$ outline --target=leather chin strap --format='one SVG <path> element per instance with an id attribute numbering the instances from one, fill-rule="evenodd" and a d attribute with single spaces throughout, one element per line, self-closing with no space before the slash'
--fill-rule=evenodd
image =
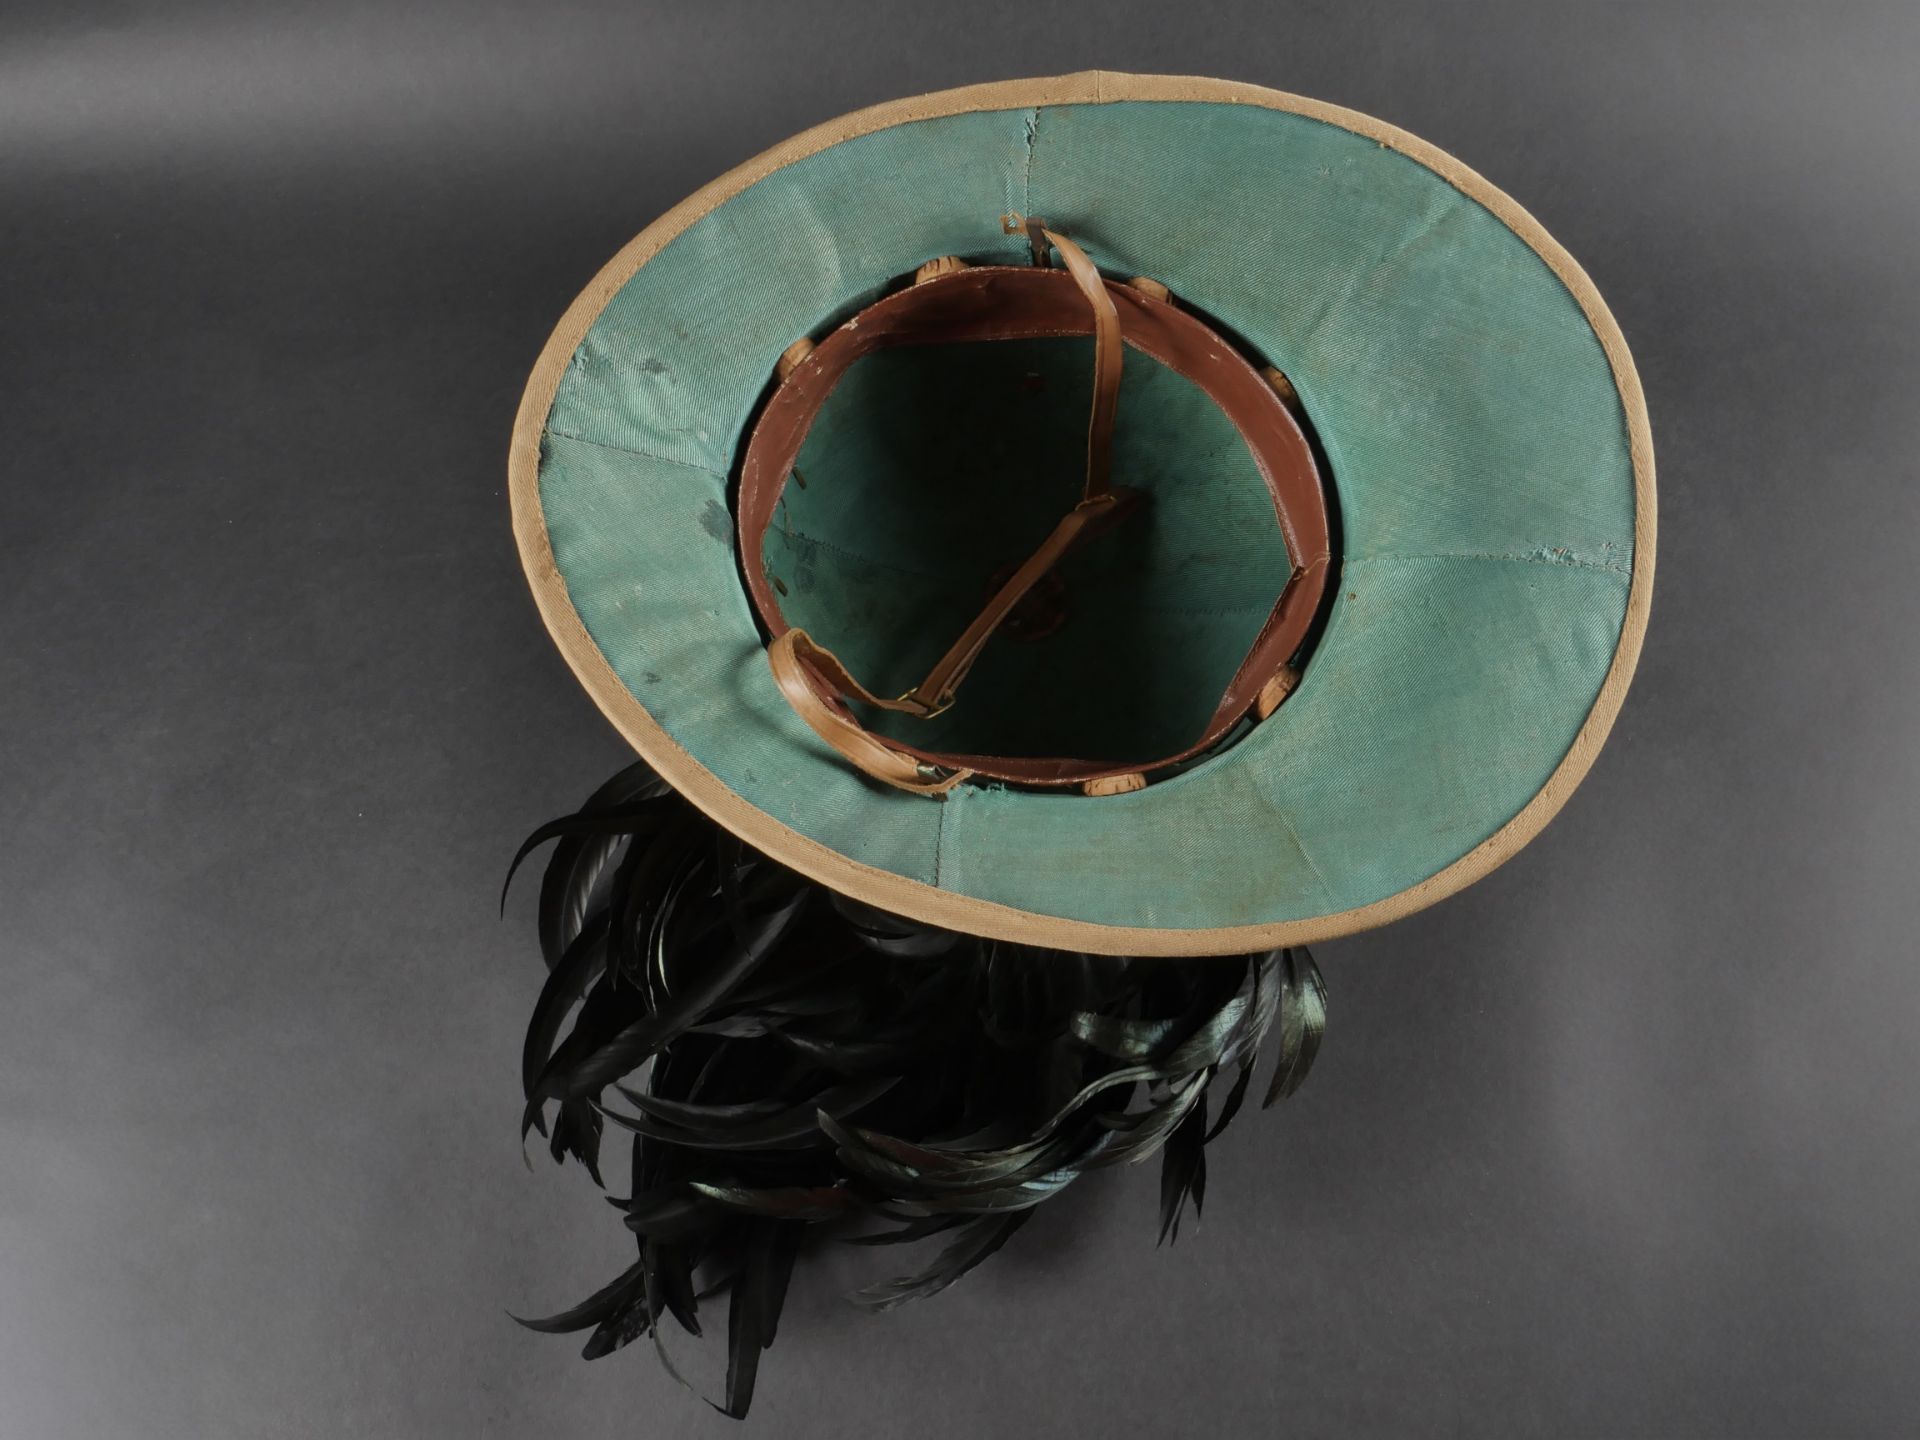
<path id="1" fill-rule="evenodd" d="M 1115 295 L 1173 310 L 1147 281 L 1134 290 L 1109 285 L 1078 245 L 1036 219 L 1008 216 L 1002 223 L 1007 233 L 1027 232 L 1040 274 L 1046 274 L 1048 245 L 1058 252 L 1084 307 L 1076 329 L 1085 334 L 1089 311 L 1095 360 L 1082 497 L 1023 564 L 1019 565 L 919 683 L 898 698 L 878 697 L 855 679 L 840 660 L 800 629 L 784 627 L 764 572 L 761 541 L 808 426 L 853 358 L 878 345 L 1060 333 L 1057 294 L 1039 309 L 1027 301 L 1028 320 L 977 334 L 978 283 L 969 293 L 976 305 L 944 307 L 940 295 L 917 307 L 921 323 L 869 328 L 867 343 L 849 341 L 829 368 L 825 353 L 894 301 L 913 298 L 915 291 L 889 297 L 851 321 L 815 351 L 803 342 L 783 357 L 782 384 L 751 438 L 742 476 L 739 528 L 749 589 L 775 634 L 767 650 L 774 678 L 787 702 L 821 739 L 868 776 L 905 791 L 937 795 L 978 774 L 1036 784 L 1080 784 L 1092 794 L 1140 788 L 1140 771 L 1186 759 L 1218 740 L 1250 708 L 1264 716 L 1324 588 L 1328 554 L 1324 501 L 1309 450 L 1274 389 L 1262 383 L 1269 429 L 1276 415 L 1295 444 L 1283 485 L 1235 408 L 1223 403 L 1262 464 L 1295 565 L 1292 577 L 1206 734 L 1189 750 L 1147 766 L 1078 761 L 935 755 L 879 736 L 859 725 L 845 706 L 850 701 L 926 720 L 945 711 L 987 643 L 1040 580 L 1073 549 L 1136 511 L 1144 499 L 1139 491 L 1110 485 L 1112 442 L 1126 340 L 1164 360 L 1148 340 L 1164 339 L 1147 326 L 1139 337 L 1127 332 Z M 918 291 L 952 290 L 967 277 L 1027 273 L 965 267 L 954 261 L 914 287 Z M 1177 316 L 1211 340 L 1202 369 L 1218 365 L 1228 347 L 1190 317 Z M 1286 652 L 1253 675 L 1250 691 L 1247 672 L 1284 643 Z M 1304 564 L 1300 540 L 1319 542 Z M 1196 359 L 1191 338 L 1184 336 L 1183 358 Z M 1297 483 L 1303 459 L 1308 485 Z M 1179 330 L 1162 315 L 1160 329 Z M 1296 593 L 1310 579 L 1311 597 Z"/>

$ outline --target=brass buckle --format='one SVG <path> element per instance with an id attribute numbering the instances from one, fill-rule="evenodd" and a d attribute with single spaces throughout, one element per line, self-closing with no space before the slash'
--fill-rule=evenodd
<path id="1" fill-rule="evenodd" d="M 945 713 L 955 702 L 955 696 L 949 693 L 936 704 L 932 705 L 920 698 L 916 687 L 896 697 L 894 703 L 918 707 L 909 711 L 916 719 L 929 720 Z"/>

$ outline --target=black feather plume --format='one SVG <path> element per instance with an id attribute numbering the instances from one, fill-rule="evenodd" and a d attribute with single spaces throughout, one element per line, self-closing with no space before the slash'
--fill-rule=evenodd
<path id="1" fill-rule="evenodd" d="M 865 1246 L 943 1240 L 926 1267 L 855 1293 L 855 1302 L 877 1311 L 940 1291 L 1002 1248 L 1038 1206 L 1092 1170 L 1161 1156 L 1160 1240 L 1173 1242 L 1189 1203 L 1197 1217 L 1206 1191 L 1205 1147 L 1240 1110 L 1264 1041 L 1277 1030 L 1279 1056 L 1263 1103 L 1289 1097 L 1307 1077 L 1325 1031 L 1326 989 L 1304 948 L 1196 962 L 1089 956 L 983 941 L 886 913 L 808 882 L 718 830 L 639 764 L 617 774 L 577 812 L 537 828 L 514 858 L 511 874 L 542 842 L 555 842 L 541 885 L 538 931 L 546 971 L 522 1048 L 523 1130 L 541 1129 L 556 1160 L 578 1159 L 597 1181 L 604 1124 L 633 1133 L 630 1195 L 613 1201 L 636 1238 L 637 1260 L 624 1274 L 571 1310 L 521 1324 L 546 1332 L 591 1331 L 584 1353 L 593 1359 L 648 1334 L 663 1364 L 679 1379 L 661 1340 L 663 1316 L 697 1337 L 700 1301 L 728 1294 L 728 1369 L 722 1413 L 745 1416 L 803 1239 L 819 1231 Z M 1210 1128 L 1208 1090 L 1223 1068 L 1235 1073 Z"/>

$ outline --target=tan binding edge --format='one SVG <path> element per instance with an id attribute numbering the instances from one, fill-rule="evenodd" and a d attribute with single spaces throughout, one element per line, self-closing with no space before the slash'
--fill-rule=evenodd
<path id="1" fill-rule="evenodd" d="M 514 534 L 537 605 L 558 648 L 603 713 L 668 783 L 710 818 L 771 857 L 860 901 L 955 930 L 1022 943 L 1111 954 L 1216 955 L 1316 942 L 1390 923 L 1456 893 L 1506 861 L 1551 820 L 1591 768 L 1621 708 L 1641 651 L 1651 605 L 1656 531 L 1655 469 L 1643 390 L 1623 336 L 1589 276 L 1525 209 L 1462 162 L 1395 126 L 1345 108 L 1243 82 L 1092 71 L 1057 77 L 995 82 L 889 102 L 837 118 L 796 135 L 711 182 L 647 227 L 608 262 L 563 315 L 533 368 L 514 425 L 508 463 Z M 1635 549 L 1626 614 L 1611 665 L 1586 720 L 1560 764 L 1530 801 L 1489 838 L 1429 878 L 1365 906 L 1295 921 L 1211 928 L 1173 929 L 1108 925 L 1041 914 L 950 892 L 857 862 L 777 822 L 725 786 L 664 730 L 627 690 L 585 630 L 557 569 L 541 510 L 538 477 L 542 434 L 558 385 L 591 323 L 627 280 L 673 238 L 726 200 L 776 170 L 848 139 L 910 122 L 979 111 L 1127 101 L 1186 101 L 1247 104 L 1306 116 L 1364 136 L 1426 167 L 1495 215 L 1543 259 L 1578 303 L 1608 356 L 1623 407 L 1634 474 Z"/>

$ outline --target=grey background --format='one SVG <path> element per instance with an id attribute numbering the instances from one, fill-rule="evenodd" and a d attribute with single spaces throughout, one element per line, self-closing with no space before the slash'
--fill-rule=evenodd
<path id="1" fill-rule="evenodd" d="M 578 1171 L 522 1170 L 515 1142 L 519 1029 L 538 988 L 528 895 L 494 918 L 500 866 L 524 828 L 580 798 L 623 754 L 541 631 L 507 533 L 503 456 L 520 384 L 561 309 L 621 242 L 691 189 L 795 130 L 872 101 L 963 82 L 1091 67 L 1224 74 L 1380 114 L 1461 156 L 1531 208 L 1591 271 L 1629 336 L 1649 393 L 1661 470 L 1660 581 L 1641 674 L 1607 751 L 1566 813 L 1517 859 L 1462 897 L 1383 932 L 1323 947 L 1334 1018 L 1319 1070 L 1290 1107 L 1241 1123 L 1218 1147 L 1206 1223 L 1171 1252 L 1152 1248 L 1153 1176 L 1136 1173 L 1068 1197 L 997 1262 L 933 1303 L 869 1319 L 838 1300 L 875 1258 L 835 1253 L 803 1270 L 750 1427 L 760 1435 L 1900 1435 L 1920 1432 L 1920 1123 L 1915 622 L 1920 16 L 1913 8 L 1326 4 L 611 5 L 33 5 L 0 13 L 0 926 L 8 1000 L 0 1014 L 0 1435 L 28 1437 L 719 1435 L 729 1428 L 636 1349 L 593 1365 L 504 1317 L 569 1304 L 625 1262 L 624 1237 Z M 711 1392 L 721 1357 L 680 1351 Z"/>

